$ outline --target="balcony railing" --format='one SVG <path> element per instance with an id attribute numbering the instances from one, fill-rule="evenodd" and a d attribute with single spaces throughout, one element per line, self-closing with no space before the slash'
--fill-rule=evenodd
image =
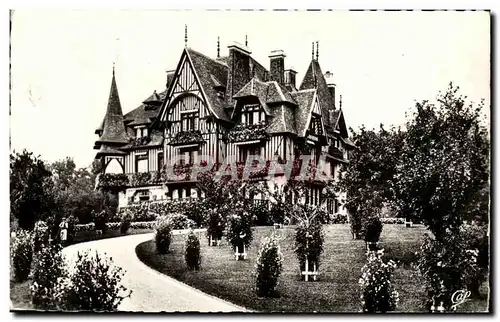
<path id="1" fill-rule="evenodd" d="M 174 146 L 177 145 L 191 144 L 200 143 L 204 142 L 201 131 L 199 130 L 195 130 L 191 131 L 183 131 L 179 132 L 170 140 L 169 144 Z"/>
<path id="2" fill-rule="evenodd" d="M 136 138 L 131 138 L 130 141 L 130 145 L 133 147 L 138 147 L 147 145 L 151 140 L 150 137 L 146 136 L 142 137 Z"/>
<path id="3" fill-rule="evenodd" d="M 232 129 L 228 132 L 227 137 L 228 142 L 233 142 L 231 143 L 239 142 L 259 140 L 264 140 L 270 138 L 266 130 L 267 129 L 267 125 L 263 123 L 258 124 L 247 125 L 245 124 L 238 124 Z"/>

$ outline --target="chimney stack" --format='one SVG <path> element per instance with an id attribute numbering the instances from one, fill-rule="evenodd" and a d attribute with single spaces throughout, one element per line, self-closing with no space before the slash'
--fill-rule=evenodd
<path id="1" fill-rule="evenodd" d="M 271 52 L 269 56 L 270 60 L 270 79 L 271 81 L 275 81 L 282 85 L 284 85 L 284 59 L 286 56 L 283 51 L 284 50 L 275 50 Z"/>
<path id="2" fill-rule="evenodd" d="M 324 76 L 325 76 L 326 83 L 329 91 L 333 99 L 335 105 L 336 103 L 336 85 L 333 78 L 334 78 L 333 73 L 327 71 Z M 336 107 L 334 104 L 334 108 Z"/>
<path id="3" fill-rule="evenodd" d="M 249 82 L 251 78 L 250 63 L 250 58 L 251 50 L 247 47 L 235 41 L 232 45 L 228 46 L 229 51 L 229 55 L 228 66 L 229 67 L 227 84 L 226 89 L 226 97 L 228 97 L 230 105 L 232 103 L 232 97 L 245 85 Z"/>
<path id="4" fill-rule="evenodd" d="M 284 71 L 285 78 L 284 76 L 284 78 L 285 86 L 289 86 L 293 88 L 294 89 L 296 89 L 296 76 L 297 72 L 292 68 L 290 68 Z"/>

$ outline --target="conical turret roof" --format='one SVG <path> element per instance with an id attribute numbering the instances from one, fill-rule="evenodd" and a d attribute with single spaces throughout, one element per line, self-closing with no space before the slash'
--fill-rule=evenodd
<path id="1" fill-rule="evenodd" d="M 118 92 L 115 77 L 115 72 L 113 67 L 113 72 L 110 92 L 106 114 L 102 126 L 102 134 L 96 142 L 96 146 L 104 143 L 117 144 L 125 144 L 129 142 L 126 132 L 124 124 L 124 119 Z"/>

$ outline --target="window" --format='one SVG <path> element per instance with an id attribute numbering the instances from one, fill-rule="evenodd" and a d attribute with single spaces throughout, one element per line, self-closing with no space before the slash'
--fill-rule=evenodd
<path id="1" fill-rule="evenodd" d="M 311 117 L 311 121 L 309 129 L 310 134 L 317 135 L 322 135 L 322 133 L 321 120 L 319 116 L 314 115 Z"/>
<path id="2" fill-rule="evenodd" d="M 136 138 L 147 137 L 148 135 L 148 129 L 145 127 L 141 127 L 143 128 L 136 128 Z"/>
<path id="3" fill-rule="evenodd" d="M 260 145 L 256 144 L 251 144 L 253 145 L 245 145 L 239 146 L 238 151 L 238 162 L 245 162 L 249 155 L 260 155 L 261 153 L 261 149 Z"/>
<path id="4" fill-rule="evenodd" d="M 185 149 L 180 149 L 179 155 L 181 156 L 185 156 L 181 159 L 179 159 L 179 162 L 182 164 L 193 164 L 195 163 L 195 159 L 198 154 L 198 149 L 196 148 L 187 148 Z"/>
<path id="5" fill-rule="evenodd" d="M 158 153 L 158 170 L 161 170 L 163 168 L 164 162 L 164 157 L 163 152 L 159 152 L 161 153 Z"/>
<path id="6" fill-rule="evenodd" d="M 144 155 L 136 155 L 136 173 L 144 172 L 148 172 L 148 161 L 147 154 L 142 154 Z"/>
<path id="7" fill-rule="evenodd" d="M 149 201 L 150 197 L 149 194 L 149 190 L 138 190 L 139 199 L 141 202 L 148 201 Z"/>
<path id="8" fill-rule="evenodd" d="M 335 200 L 329 199 L 327 201 L 327 209 L 328 213 L 336 213 L 335 210 L 334 203 L 335 205 Z"/>
<path id="9" fill-rule="evenodd" d="M 245 105 L 243 109 L 242 108 L 241 123 L 248 125 L 251 125 L 258 124 L 261 122 L 265 121 L 265 116 L 261 109 L 259 104 L 255 104 L 251 105 Z"/>
<path id="10" fill-rule="evenodd" d="M 198 112 L 191 112 L 189 113 L 182 113 L 181 116 L 181 130 L 184 131 L 192 131 L 196 129 L 197 128 Z"/>

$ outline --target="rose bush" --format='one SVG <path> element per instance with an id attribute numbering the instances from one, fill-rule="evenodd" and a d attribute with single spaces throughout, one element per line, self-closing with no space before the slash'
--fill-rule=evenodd
<path id="1" fill-rule="evenodd" d="M 477 262 L 478 254 L 478 249 L 469 249 L 468 240 L 466 240 L 464 235 L 449 233 L 441 236 L 445 239 L 437 240 L 425 234 L 420 250 L 417 254 L 417 263 L 416 267 L 419 273 L 424 278 L 427 295 L 425 304 L 427 309 L 442 302 L 445 310 L 450 310 L 452 305 L 451 298 L 455 291 L 465 289 L 477 278 L 478 268 Z"/>
<path id="2" fill-rule="evenodd" d="M 187 267 L 191 270 L 199 270 L 201 265 L 200 242 L 196 234 L 191 229 L 186 238 L 185 260 Z"/>
<path id="3" fill-rule="evenodd" d="M 22 230 L 18 230 L 15 237 L 11 241 L 11 260 L 14 278 L 18 282 L 25 281 L 28 277 L 30 272 L 33 255 L 32 236 L 28 231 Z"/>
<path id="4" fill-rule="evenodd" d="M 63 309 L 67 310 L 88 311 L 101 312 L 116 311 L 119 305 L 123 300 L 131 295 L 131 291 L 129 291 L 121 283 L 124 273 L 123 269 L 114 265 L 111 259 L 96 252 L 94 257 L 88 251 L 83 253 L 78 252 L 75 268 L 69 277 L 61 279 L 56 290 L 58 301 L 62 303 Z"/>
<path id="5" fill-rule="evenodd" d="M 362 308 L 364 313 L 386 312 L 396 310 L 399 299 L 399 294 L 394 288 L 391 279 L 396 267 L 395 262 L 391 260 L 386 263 L 382 261 L 383 250 L 377 251 L 369 251 L 367 254 L 367 264 L 364 265 L 361 271 L 362 275 L 359 281 L 361 292 Z"/>
<path id="6" fill-rule="evenodd" d="M 279 277 L 281 274 L 283 267 L 283 256 L 280 249 L 278 238 L 274 235 L 263 239 L 262 244 L 257 257 L 257 261 L 255 266 L 256 284 L 256 292 L 258 296 L 263 296 L 268 297 L 273 295 L 277 286 Z"/>
<path id="7" fill-rule="evenodd" d="M 158 221 L 156 226 L 155 241 L 157 252 L 161 254 L 166 254 L 168 251 L 170 246 L 172 235 L 172 231 L 171 222 L 165 218 L 160 218 Z"/>
<path id="8" fill-rule="evenodd" d="M 31 299 L 33 304 L 37 309 L 52 310 L 57 309 L 59 304 L 57 300 L 57 287 L 63 278 L 67 277 L 67 271 L 65 265 L 65 261 L 61 251 L 61 246 L 57 244 L 53 245 L 47 245 L 39 250 L 36 254 L 32 271 L 30 275 L 31 281 L 30 289 L 31 293 Z"/>

